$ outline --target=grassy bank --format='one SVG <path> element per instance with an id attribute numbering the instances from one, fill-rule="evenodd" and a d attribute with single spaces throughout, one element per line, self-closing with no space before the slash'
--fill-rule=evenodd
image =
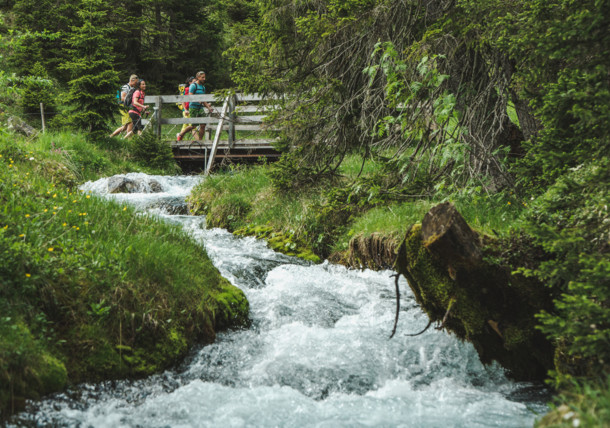
<path id="1" fill-rule="evenodd" d="M 136 215 L 130 207 L 102 200 L 78 191 L 76 185 L 85 180 L 133 170 L 154 173 L 166 173 L 174 171 L 174 165 L 150 167 L 134 158 L 132 142 L 110 140 L 99 144 L 88 143 L 78 134 L 54 134 L 29 142 L 6 135 L 0 136 L 0 323 L 0 406 L 3 416 L 22 407 L 25 398 L 37 398 L 75 382 L 147 375 L 165 368 L 179 360 L 193 343 L 213 341 L 216 329 L 245 324 L 249 307 L 243 293 L 219 275 L 202 248 L 186 237 L 181 230 L 152 218 Z"/>
<path id="2" fill-rule="evenodd" d="M 192 212 L 207 215 L 207 225 L 245 233 L 260 231 L 268 237 L 270 230 L 285 237 L 283 252 L 290 253 L 293 248 L 307 248 L 321 258 L 347 250 L 350 240 L 355 236 L 365 236 L 377 233 L 401 240 L 409 226 L 422 220 L 423 216 L 435 204 L 449 200 L 453 202 L 471 226 L 484 233 L 505 236 L 520 227 L 528 203 L 510 195 L 491 195 L 474 191 L 449 195 L 440 193 L 437 197 L 402 197 L 398 200 L 381 202 L 384 195 L 377 194 L 374 182 L 382 172 L 383 166 L 381 161 L 370 160 L 363 164 L 359 157 L 354 156 L 344 161 L 338 176 L 330 182 L 295 191 L 278 191 L 274 186 L 270 165 L 236 168 L 220 172 L 209 177 L 194 189 L 189 201 Z"/>

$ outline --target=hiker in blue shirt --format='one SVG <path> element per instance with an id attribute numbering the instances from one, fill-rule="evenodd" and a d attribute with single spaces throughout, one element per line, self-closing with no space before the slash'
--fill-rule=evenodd
<path id="1" fill-rule="evenodd" d="M 205 72 L 200 71 L 195 75 L 196 81 L 190 85 L 189 90 L 189 95 L 198 95 L 205 94 L 206 90 L 203 84 L 205 82 L 206 76 Z M 210 114 L 213 113 L 213 108 L 209 103 L 205 102 L 190 102 L 189 110 L 191 118 L 200 117 L 205 117 L 204 106 L 205 106 Z M 205 124 L 201 124 L 199 127 L 197 136 L 196 137 L 197 140 L 202 140 L 205 132 Z"/>

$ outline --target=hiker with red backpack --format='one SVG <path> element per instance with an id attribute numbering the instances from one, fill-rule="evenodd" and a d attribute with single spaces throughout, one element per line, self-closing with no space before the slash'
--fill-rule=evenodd
<path id="1" fill-rule="evenodd" d="M 193 130 L 193 136 L 195 132 L 194 129 L 196 128 L 190 124 L 183 124 L 181 131 L 176 136 L 177 141 L 181 141 L 186 133 Z M 189 95 L 190 85 L 196 81 L 196 77 L 190 76 L 192 77 L 187 78 L 185 82 L 183 95 Z M 182 114 L 184 118 L 190 118 L 189 107 L 190 107 L 189 102 L 182 102 Z"/>
<path id="2" fill-rule="evenodd" d="M 140 136 L 144 127 L 141 120 L 142 118 L 142 114 L 147 113 L 149 105 L 144 105 L 146 85 L 145 81 L 142 79 L 137 82 L 136 90 L 135 90 L 132 95 L 131 90 L 126 97 L 126 103 L 130 101 L 131 107 L 129 111 L 129 115 L 133 124 L 133 128 L 124 138 L 129 138 L 136 131 Z M 132 96 L 131 100 L 127 99 Z"/>

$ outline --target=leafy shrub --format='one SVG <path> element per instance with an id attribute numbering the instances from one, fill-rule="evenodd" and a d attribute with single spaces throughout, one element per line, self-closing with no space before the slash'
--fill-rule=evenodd
<path id="1" fill-rule="evenodd" d="M 57 92 L 56 88 L 57 84 L 47 77 L 47 73 L 43 66 L 38 63 L 33 67 L 30 76 L 22 77 L 20 87 L 20 105 L 25 114 L 40 116 L 40 103 L 44 105 L 46 119 L 52 117 L 57 107 L 56 104 Z"/>
<path id="2" fill-rule="evenodd" d="M 543 263 L 536 269 L 527 273 L 534 274 L 550 287 L 554 288 L 562 294 L 555 302 L 555 311 L 551 313 L 542 313 L 540 329 L 559 344 L 556 365 L 558 372 L 557 380 L 574 375 L 594 376 L 607 371 L 610 363 L 610 256 L 610 213 L 608 209 L 610 202 L 610 159 L 606 157 L 578 166 L 561 178 L 542 196 L 535 201 L 529 220 L 528 231 L 547 252 L 553 255 L 553 259 Z"/>
<path id="3" fill-rule="evenodd" d="M 149 128 L 139 136 L 135 136 L 132 148 L 132 152 L 135 160 L 148 165 L 153 168 L 169 171 L 177 172 L 179 169 L 174 159 L 170 146 L 159 139 Z"/>

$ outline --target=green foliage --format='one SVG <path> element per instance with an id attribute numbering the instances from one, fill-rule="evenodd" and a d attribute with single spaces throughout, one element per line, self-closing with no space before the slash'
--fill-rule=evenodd
<path id="1" fill-rule="evenodd" d="M 57 106 L 56 100 L 57 94 L 56 83 L 49 78 L 45 69 L 40 63 L 36 63 L 32 69 L 30 75 L 22 79 L 20 87 L 20 105 L 24 113 L 35 117 L 40 115 L 40 103 L 44 105 L 46 119 L 52 118 Z"/>
<path id="2" fill-rule="evenodd" d="M 135 160 L 156 169 L 162 170 L 175 173 L 179 171 L 179 168 L 175 162 L 171 148 L 167 143 L 163 141 L 149 128 L 140 135 L 133 138 L 132 152 Z"/>
<path id="3" fill-rule="evenodd" d="M 214 0 L 198 0 L 186 3 L 141 1 L 135 3 L 122 0 L 105 1 L 108 13 L 100 26 L 110 30 L 104 42 L 111 45 L 111 49 L 116 57 L 116 69 L 124 78 L 133 73 L 141 74 L 161 91 L 174 91 L 177 84 L 201 68 L 208 73 L 209 89 L 228 86 L 230 82 L 228 77 L 229 69 L 221 55 L 226 40 L 223 31 L 231 20 L 241 20 L 241 9 L 249 9 L 233 3 L 228 4 Z M 78 14 L 83 2 L 40 0 L 13 0 L 2 8 L 7 12 L 1 17 L 7 34 L 4 51 L 7 64 L 15 72 L 20 75 L 30 74 L 33 64 L 40 63 L 64 86 L 71 78 L 70 70 L 59 66 L 67 62 L 78 61 L 69 50 L 69 40 L 73 28 L 82 26 L 82 18 Z"/>
<path id="4" fill-rule="evenodd" d="M 312 185 L 319 182 L 321 178 L 321 171 L 316 170 L 315 166 L 308 166 L 306 160 L 303 155 L 304 151 L 303 147 L 288 153 L 283 153 L 279 161 L 271 165 L 268 174 L 275 188 L 279 190 L 293 190 L 303 186 Z"/>
<path id="5" fill-rule="evenodd" d="M 101 0 L 83 0 L 77 12 L 80 19 L 80 24 L 73 27 L 67 41 L 71 58 L 60 66 L 69 72 L 71 79 L 69 83 L 70 91 L 67 98 L 67 102 L 70 106 L 70 115 L 74 126 L 91 134 L 88 138 L 95 139 L 100 137 L 109 129 L 109 121 L 113 118 L 116 108 L 116 103 L 113 96 L 118 85 L 118 74 L 113 70 L 114 56 L 112 52 L 112 39 L 108 37 L 113 29 L 104 25 L 110 9 L 107 3 Z"/>
<path id="6" fill-rule="evenodd" d="M 545 250 L 552 255 L 553 259 L 541 264 L 537 269 L 527 272 L 535 275 L 562 296 L 557 299 L 555 311 L 540 314 L 541 330 L 560 344 L 560 351 L 566 355 L 557 361 L 558 379 L 571 376 L 594 375 L 606 372 L 610 361 L 610 348 L 606 345 L 610 339 L 610 237 L 608 225 L 610 218 L 608 207 L 610 203 L 610 160 L 606 157 L 579 166 L 561 178 L 542 196 L 536 200 L 529 218 L 528 231 Z"/>

